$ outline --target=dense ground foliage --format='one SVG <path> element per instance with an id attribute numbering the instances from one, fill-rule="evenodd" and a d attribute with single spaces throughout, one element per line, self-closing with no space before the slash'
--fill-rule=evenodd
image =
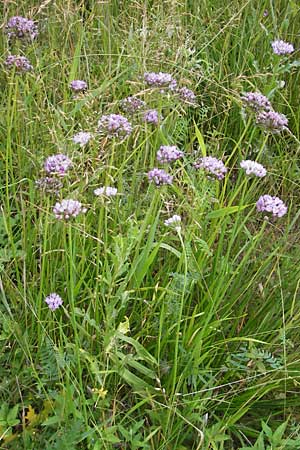
<path id="1" fill-rule="evenodd" d="M 1 340 L 0 363 L 0 440 L 2 449 L 115 449 L 176 450 L 300 449 L 299 406 L 300 235 L 299 230 L 300 157 L 299 38 L 300 8 L 296 0 L 200 0 L 106 0 L 28 0 L 2 2 L 1 53 L 1 100 L 0 333 Z"/>

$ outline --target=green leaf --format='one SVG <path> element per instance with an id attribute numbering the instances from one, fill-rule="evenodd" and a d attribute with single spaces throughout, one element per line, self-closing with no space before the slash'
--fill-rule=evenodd
<path id="1" fill-rule="evenodd" d="M 195 122 L 194 120 L 195 132 L 203 157 L 205 157 L 207 155 L 206 146 L 204 142 L 204 138 Z"/>
<path id="2" fill-rule="evenodd" d="M 228 215 L 239 212 L 245 209 L 251 205 L 245 205 L 243 206 L 231 206 L 216 210 L 209 213 L 208 212 L 207 218 L 210 219 L 218 218 L 227 216 Z"/>

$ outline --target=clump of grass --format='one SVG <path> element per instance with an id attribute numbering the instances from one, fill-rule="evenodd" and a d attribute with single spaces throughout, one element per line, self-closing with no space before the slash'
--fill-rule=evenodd
<path id="1" fill-rule="evenodd" d="M 155 2 L 152 6 L 142 2 L 44 2 L 40 5 L 28 0 L 17 10 L 15 5 L 4 5 L 4 19 L 23 15 L 33 20 L 34 39 L 2 36 L 2 53 L 26 56 L 34 68 L 23 73 L 4 64 L 1 71 L 3 108 L 1 132 L 2 146 L 0 241 L 1 386 L 0 435 L 4 448 L 115 449 L 223 449 L 283 447 L 298 448 L 300 440 L 297 422 L 299 363 L 295 350 L 298 344 L 299 294 L 299 184 L 297 180 L 299 148 L 298 52 L 273 53 L 271 42 L 281 39 L 297 47 L 297 6 L 234 1 L 224 7 L 224 2 Z"/>

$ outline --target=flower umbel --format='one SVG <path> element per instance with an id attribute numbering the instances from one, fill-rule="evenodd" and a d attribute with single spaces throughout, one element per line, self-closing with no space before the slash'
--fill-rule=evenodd
<path id="1" fill-rule="evenodd" d="M 227 172 L 227 169 L 222 161 L 214 157 L 208 156 L 207 157 L 203 157 L 198 160 L 194 163 L 194 167 L 197 169 L 203 169 L 208 173 L 214 175 L 218 180 L 222 180 Z"/>
<path id="2" fill-rule="evenodd" d="M 79 147 L 84 147 L 90 140 L 92 136 L 91 133 L 87 132 L 85 132 L 81 131 L 74 135 L 72 139 L 75 144 L 79 144 L 81 146 Z"/>
<path id="3" fill-rule="evenodd" d="M 105 187 L 101 187 L 94 190 L 94 194 L 97 196 L 104 196 L 111 197 L 116 196 L 118 192 L 117 189 L 118 188 L 112 187 L 107 186 Z"/>
<path id="4" fill-rule="evenodd" d="M 121 107 L 123 111 L 129 113 L 129 114 L 133 114 L 139 111 L 145 107 L 146 105 L 146 103 L 140 99 L 136 97 L 129 96 L 121 101 Z"/>
<path id="5" fill-rule="evenodd" d="M 195 106 L 196 102 L 196 96 L 194 92 L 186 87 L 182 87 L 178 89 L 178 91 L 179 97 L 182 102 Z"/>
<path id="6" fill-rule="evenodd" d="M 108 115 L 103 115 L 98 122 L 98 133 L 105 135 L 110 138 L 116 137 L 119 138 L 126 138 L 130 135 L 132 131 L 132 127 L 131 123 L 127 119 L 127 118 L 121 115 L 117 114 L 112 114 Z"/>
<path id="7" fill-rule="evenodd" d="M 276 40 L 271 43 L 273 50 L 274 54 L 279 55 L 286 55 L 291 53 L 295 50 L 294 49 L 293 45 L 289 43 L 282 40 Z"/>
<path id="8" fill-rule="evenodd" d="M 275 196 L 266 195 L 262 195 L 259 199 L 256 204 L 257 210 L 261 212 L 265 212 L 263 211 L 269 212 L 273 214 L 273 217 L 281 217 L 286 214 L 287 210 L 287 207 L 281 199 Z"/>
<path id="9" fill-rule="evenodd" d="M 9 39 L 13 39 L 32 40 L 36 37 L 38 33 L 37 26 L 33 20 L 20 16 L 14 16 L 9 19 L 6 26 L 6 31 Z"/>
<path id="10" fill-rule="evenodd" d="M 53 194 L 58 195 L 60 190 L 63 186 L 63 184 L 60 179 L 49 177 L 45 177 L 38 179 L 35 183 L 36 187 L 45 193 Z"/>
<path id="11" fill-rule="evenodd" d="M 181 216 L 177 215 L 174 215 L 168 219 L 164 221 L 165 226 L 169 227 L 173 227 L 178 231 L 180 231 L 181 227 Z"/>
<path id="12" fill-rule="evenodd" d="M 71 199 L 65 199 L 60 202 L 56 203 L 53 209 L 53 212 L 56 218 L 60 220 L 64 219 L 67 220 L 71 218 L 71 217 L 75 217 L 79 215 L 81 213 L 85 213 L 87 210 L 79 201 Z"/>
<path id="13" fill-rule="evenodd" d="M 244 169 L 246 171 L 246 175 L 254 175 L 261 178 L 266 176 L 267 172 L 263 165 L 251 160 L 242 160 L 240 164 L 240 167 Z"/>
<path id="14" fill-rule="evenodd" d="M 169 163 L 177 160 L 183 157 L 184 153 L 175 146 L 161 146 L 157 153 L 157 160 L 161 163 Z"/>
<path id="15" fill-rule="evenodd" d="M 10 55 L 5 59 L 5 64 L 8 68 L 12 69 L 13 67 L 17 70 L 16 71 L 22 73 L 30 71 L 34 68 L 33 67 L 27 58 L 23 56 Z"/>
<path id="16" fill-rule="evenodd" d="M 74 80 L 70 83 L 70 87 L 74 92 L 78 93 L 79 92 L 83 92 L 87 90 L 87 83 L 83 80 Z"/>
<path id="17" fill-rule="evenodd" d="M 173 176 L 169 175 L 165 170 L 157 168 L 153 168 L 155 169 L 150 170 L 147 175 L 150 182 L 154 182 L 157 186 L 169 184 L 172 184 L 173 178 Z"/>
<path id="18" fill-rule="evenodd" d="M 145 72 L 144 75 L 144 81 L 148 86 L 152 87 L 163 88 L 167 88 L 171 90 L 173 90 L 176 88 L 177 84 L 176 80 L 173 78 L 171 74 L 162 72 Z"/>
<path id="19" fill-rule="evenodd" d="M 161 119 L 162 121 L 162 116 L 159 114 L 157 110 L 153 109 L 146 111 L 143 116 L 144 123 L 145 122 L 151 124 L 158 125 L 158 123 Z"/>
<path id="20" fill-rule="evenodd" d="M 256 92 L 245 92 L 241 97 L 244 107 L 248 108 L 255 112 L 258 112 L 263 110 L 268 111 L 272 109 L 271 103 L 270 102 L 267 97 L 260 93 Z"/>
<path id="21" fill-rule="evenodd" d="M 287 117 L 283 114 L 281 114 L 272 110 L 268 111 L 261 111 L 256 117 L 256 122 L 258 125 L 262 125 L 264 127 L 269 131 L 275 133 L 279 133 L 287 128 L 288 122 L 288 121 Z"/>
<path id="22" fill-rule="evenodd" d="M 48 157 L 45 162 L 44 164 L 44 168 L 47 173 L 52 175 L 65 176 L 68 170 L 72 165 L 72 162 L 69 157 L 63 154 L 56 154 L 58 155 L 53 155 Z"/>
<path id="23" fill-rule="evenodd" d="M 62 299 L 59 295 L 55 293 L 50 293 L 45 299 L 45 301 L 50 309 L 53 311 L 59 308 L 63 303 Z"/>

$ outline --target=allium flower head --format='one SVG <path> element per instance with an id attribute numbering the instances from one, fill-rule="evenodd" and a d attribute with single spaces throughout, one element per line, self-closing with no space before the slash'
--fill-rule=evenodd
<path id="1" fill-rule="evenodd" d="M 161 119 L 162 121 L 162 116 L 159 114 L 157 110 L 153 109 L 146 111 L 143 116 L 144 123 L 145 122 L 151 124 L 158 125 L 158 123 Z"/>
<path id="2" fill-rule="evenodd" d="M 246 175 L 254 175 L 261 178 L 266 176 L 267 172 L 263 165 L 251 160 L 242 160 L 240 164 L 240 167 L 244 169 L 246 171 Z"/>
<path id="3" fill-rule="evenodd" d="M 72 165 L 72 162 L 69 157 L 63 154 L 57 154 L 55 155 L 49 156 L 46 160 L 44 164 L 44 168 L 47 173 L 52 175 L 65 176 L 68 170 Z"/>
<path id="4" fill-rule="evenodd" d="M 268 195 L 264 195 L 259 198 L 259 199 L 256 204 L 257 210 L 261 212 L 265 212 L 263 211 L 269 212 L 273 214 L 273 217 L 281 217 L 286 214 L 287 210 L 287 207 L 281 199 L 277 197 Z"/>
<path id="5" fill-rule="evenodd" d="M 56 203 L 53 209 L 53 212 L 56 218 L 60 220 L 64 219 L 67 220 L 71 218 L 71 217 L 75 217 L 79 215 L 81 213 L 85 213 L 87 210 L 79 201 L 71 199 L 65 199 L 60 202 Z"/>
<path id="6" fill-rule="evenodd" d="M 178 89 L 178 91 L 179 97 L 182 102 L 190 104 L 195 106 L 196 102 L 196 96 L 194 92 L 186 87 L 182 87 Z"/>
<path id="7" fill-rule="evenodd" d="M 153 87 L 162 88 L 166 88 L 172 90 L 176 88 L 177 84 L 176 80 L 173 78 L 171 74 L 162 72 L 145 72 L 144 75 L 144 81 L 148 86 Z"/>
<path id="8" fill-rule="evenodd" d="M 288 120 L 285 115 L 279 113 L 272 110 L 268 111 L 262 111 L 256 115 L 256 122 L 258 125 L 262 125 L 264 127 L 268 130 L 274 133 L 278 133 L 286 129 L 288 124 Z"/>
<path id="9" fill-rule="evenodd" d="M 150 182 L 154 182 L 157 186 L 169 184 L 172 184 L 173 178 L 173 176 L 169 175 L 165 170 L 157 168 L 153 168 L 155 169 L 150 170 L 147 175 Z"/>
<path id="10" fill-rule="evenodd" d="M 70 83 L 70 87 L 74 92 L 78 93 L 79 92 L 83 92 L 87 90 L 87 83 L 83 80 L 74 80 Z"/>
<path id="11" fill-rule="evenodd" d="M 227 172 L 227 169 L 222 161 L 214 157 L 208 156 L 207 157 L 203 157 L 198 160 L 194 163 L 194 167 L 197 169 L 203 169 L 208 173 L 214 175 L 217 179 L 222 180 Z"/>
<path id="12" fill-rule="evenodd" d="M 37 26 L 34 21 L 28 19 L 21 16 L 15 16 L 10 18 L 6 26 L 6 31 L 9 39 L 15 39 L 32 40 L 36 37 L 38 33 Z"/>
<path id="13" fill-rule="evenodd" d="M 168 219 L 164 221 L 164 224 L 168 227 L 173 227 L 177 230 L 179 231 L 181 228 L 181 216 L 178 215 L 174 215 Z"/>
<path id="14" fill-rule="evenodd" d="M 161 163 L 169 163 L 177 160 L 183 157 L 184 153 L 175 146 L 161 146 L 158 151 L 157 154 L 157 160 Z"/>
<path id="15" fill-rule="evenodd" d="M 129 113 L 129 114 L 133 114 L 139 111 L 145 107 L 146 105 L 146 103 L 140 99 L 139 98 L 130 96 L 126 98 L 121 101 L 121 107 L 123 111 Z"/>
<path id="16" fill-rule="evenodd" d="M 49 177 L 44 177 L 37 180 L 36 180 L 35 184 L 37 188 L 46 193 L 58 195 L 60 190 L 63 186 L 63 184 L 60 179 Z"/>
<path id="17" fill-rule="evenodd" d="M 50 293 L 45 299 L 45 301 L 50 309 L 53 311 L 59 308 L 63 303 L 62 299 L 59 295 L 55 293 Z"/>
<path id="18" fill-rule="evenodd" d="M 81 148 L 82 147 L 85 146 L 90 140 L 92 136 L 91 133 L 87 132 L 84 132 L 82 131 L 74 135 L 72 139 L 75 144 L 79 144 Z"/>
<path id="19" fill-rule="evenodd" d="M 271 43 L 273 50 L 273 52 L 277 55 L 284 55 L 292 53 L 294 50 L 294 49 L 293 45 L 289 43 L 282 40 L 276 40 Z"/>
<path id="20" fill-rule="evenodd" d="M 97 196 L 104 196 L 111 197 L 116 196 L 118 192 L 117 189 L 118 188 L 112 187 L 107 186 L 105 187 L 101 187 L 94 190 L 94 194 Z"/>
<path id="21" fill-rule="evenodd" d="M 241 97 L 242 103 L 243 101 L 244 106 L 250 109 L 255 112 L 264 111 L 262 110 L 268 111 L 272 109 L 271 103 L 270 102 L 267 97 L 260 93 L 256 92 L 245 92 Z"/>
<path id="22" fill-rule="evenodd" d="M 132 131 L 132 127 L 131 123 L 127 119 L 127 118 L 121 115 L 117 114 L 111 114 L 109 115 L 103 115 L 98 122 L 98 129 L 99 133 L 103 134 L 110 138 L 116 137 L 119 138 L 127 138 Z"/>
<path id="23" fill-rule="evenodd" d="M 22 73 L 30 71 L 34 68 L 33 67 L 27 58 L 23 56 L 10 55 L 5 59 L 5 64 L 8 68 L 12 69 L 13 67 L 15 68 L 17 72 Z"/>

